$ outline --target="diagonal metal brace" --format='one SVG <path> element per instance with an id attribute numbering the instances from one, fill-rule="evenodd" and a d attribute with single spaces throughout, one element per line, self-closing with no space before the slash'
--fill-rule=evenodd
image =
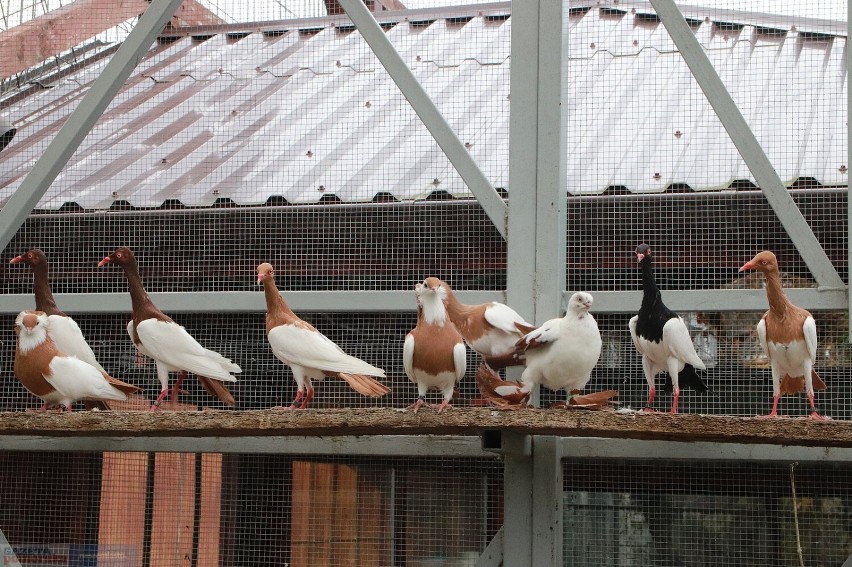
<path id="1" fill-rule="evenodd" d="M 409 103 L 481 205 L 484 211 L 504 239 L 507 235 L 507 223 L 508 207 L 476 163 L 405 62 L 387 37 L 385 33 L 362 0 L 340 0 L 340 4 L 387 71 Z"/>
<path id="2" fill-rule="evenodd" d="M 0 250 L 5 250 L 18 230 L 90 131 L 162 29 L 184 0 L 152 0 L 149 7 L 64 124 L 0 212 Z"/>
<path id="3" fill-rule="evenodd" d="M 699 85 L 759 186 L 817 282 L 820 288 L 845 289 L 845 284 L 789 193 L 721 79 L 673 0 L 649 0 Z"/>

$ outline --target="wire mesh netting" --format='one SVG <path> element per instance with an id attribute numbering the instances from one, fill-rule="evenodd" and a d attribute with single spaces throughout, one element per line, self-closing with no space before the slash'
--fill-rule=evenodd
<path id="1" fill-rule="evenodd" d="M 586 461 L 564 460 L 564 559 L 566 565 L 602 566 L 607 565 L 840 565 L 849 557 L 852 535 L 849 529 L 850 501 L 849 466 L 785 463 L 718 463 L 618 461 L 606 460 Z"/>
<path id="2" fill-rule="evenodd" d="M 462 291 L 505 291 L 512 262 L 505 239 L 408 101 L 338 2 L 217 2 L 186 2 L 141 61 L 0 257 L 0 293 L 5 307 L 34 293 L 32 269 L 5 262 L 35 247 L 46 251 L 51 289 L 71 306 L 105 302 L 73 314 L 98 360 L 110 374 L 144 390 L 113 410 L 148 409 L 161 388 L 154 362 L 135 347 L 129 310 L 116 310 L 113 295 L 129 290 L 121 269 L 96 264 L 120 245 L 134 249 L 143 285 L 152 294 L 184 293 L 187 304 L 168 313 L 204 347 L 229 358 L 242 369 L 230 387 L 236 411 L 287 406 L 298 394 L 293 372 L 270 351 L 263 308 L 234 310 L 231 303 L 262 293 L 255 267 L 269 261 L 284 297 L 300 292 L 330 292 L 347 303 L 346 309 L 300 310 L 297 314 L 350 354 L 383 369 L 389 394 L 366 398 L 337 377 L 318 382 L 311 408 L 408 407 L 418 396 L 403 364 L 404 340 L 417 321 L 414 285 L 433 275 Z M 806 245 L 811 230 L 841 279 L 848 282 L 846 4 L 743 1 L 712 8 L 682 5 L 686 22 L 751 128 L 780 179 L 755 178 L 657 15 L 647 2 L 572 2 L 566 11 L 567 53 L 561 71 L 566 86 L 567 291 L 637 292 L 642 286 L 634 249 L 641 241 L 653 245 L 657 281 L 663 293 L 688 292 L 713 310 L 680 310 L 705 366 L 708 394 L 685 392 L 678 409 L 685 413 L 750 416 L 770 410 L 773 391 L 768 359 L 756 336 L 761 310 L 732 310 L 714 300 L 718 291 L 762 289 L 763 274 L 737 271 L 761 249 L 776 252 L 784 287 L 813 288 L 833 275 L 814 270 L 820 251 Z M 23 565 L 379 565 L 459 567 L 473 565 L 503 524 L 503 468 L 500 460 L 235 454 L 0 452 L 0 544 Z M 840 565 L 850 554 L 848 466 L 568 460 L 564 472 L 564 561 L 582 565 Z M 109 60 L 139 20 L 134 2 L 67 2 L 59 13 L 50 2 L 0 0 L 0 201 L 4 205 L 20 189 L 98 78 L 110 76 Z M 383 31 L 459 139 L 469 156 L 508 206 L 533 197 L 526 186 L 509 187 L 512 5 L 422 6 L 403 0 L 366 1 Z M 595 312 L 604 347 L 586 390 L 616 389 L 622 408 L 641 409 L 650 392 L 627 324 L 640 305 Z M 852 360 L 847 312 L 812 299 L 819 341 L 814 364 L 829 387 L 815 396 L 820 412 L 837 420 L 852 420 Z M 42 403 L 15 379 L 15 309 L 4 310 L 0 325 L 0 412 L 33 410 Z M 468 348 L 466 371 L 452 402 L 458 409 L 485 403 L 472 376 L 482 359 Z M 229 409 L 201 380 L 181 383 L 183 408 Z M 807 225 L 775 212 L 764 192 L 792 197 Z M 807 416 L 809 402 L 802 394 L 781 398 L 780 414 Z M 411 293 L 408 310 L 387 309 L 382 294 Z M 565 399 L 565 392 L 542 391 L 541 406 Z M 667 410 L 673 398 L 662 391 L 654 407 Z"/>
<path id="3" fill-rule="evenodd" d="M 0 523 L 6 564 L 37 565 L 45 564 L 130 566 L 167 565 L 348 565 L 471 566 L 502 523 L 502 475 L 498 460 L 467 459 L 309 458 L 282 455 L 151 453 L 74 453 L 1 452 L 0 473 L 5 488 L 0 496 Z"/>

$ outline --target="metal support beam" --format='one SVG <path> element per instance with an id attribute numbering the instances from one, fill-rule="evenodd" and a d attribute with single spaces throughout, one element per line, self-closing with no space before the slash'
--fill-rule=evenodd
<path id="1" fill-rule="evenodd" d="M 827 463 L 852 462 L 852 448 L 846 447 L 807 446 L 760 444 L 743 444 L 716 442 L 692 442 L 582 437 L 559 437 L 559 458 L 573 457 L 578 458 L 610 458 L 622 460 L 629 459 L 652 459 L 662 461 L 684 460 L 689 461 L 725 461 Z"/>
<path id="2" fill-rule="evenodd" d="M 181 4 L 183 0 L 152 0 L 149 7 L 56 135 L 0 212 L 0 250 L 5 250 L 13 237 L 54 180 L 113 99 L 137 64 L 139 60 L 150 47 L 159 33 Z"/>
<path id="3" fill-rule="evenodd" d="M 712 64 L 673 0 L 649 0 L 705 95 L 780 221 L 820 287 L 844 289 L 845 285 L 784 185 Z"/>
<path id="4" fill-rule="evenodd" d="M 507 233 L 507 206 L 476 163 L 405 62 L 387 37 L 385 33 L 365 4 L 360 0 L 339 0 L 341 5 L 407 100 L 462 178 L 500 234 L 505 238 Z"/>
<path id="5" fill-rule="evenodd" d="M 567 90 L 562 70 L 567 57 L 567 22 L 564 3 L 535 0 L 518 0 L 513 2 L 511 56 L 514 63 L 511 68 L 509 210 L 509 237 L 507 241 L 507 297 L 512 307 L 529 320 L 539 324 L 561 314 L 565 284 L 567 186 L 565 132 L 567 123 L 564 109 Z M 532 393 L 531 402 L 537 405 L 539 393 L 537 388 Z"/>
<path id="6" fill-rule="evenodd" d="M 525 435 L 503 431 L 502 440 L 504 467 L 504 509 L 503 542 L 503 567 L 530 567 L 533 544 L 532 538 L 533 498 L 533 466 L 531 456 L 531 438 Z"/>
<path id="7" fill-rule="evenodd" d="M 852 67 L 852 50 L 849 49 L 849 38 L 852 38 L 852 18 L 848 18 L 848 14 L 852 13 L 852 0 L 847 0 L 847 7 L 846 61 L 847 89 L 847 120 L 846 124 L 847 132 L 847 168 L 852 167 L 852 144 L 849 144 L 849 134 L 848 117 L 852 115 L 852 76 L 849 72 Z M 852 183 L 849 182 L 849 175 L 847 172 L 847 266 L 852 266 Z M 847 285 L 848 316 L 848 320 L 852 322 L 852 285 Z M 847 332 L 848 342 L 852 343 L 852 332 Z M 852 278 L 847 278 L 851 283 Z"/>
<path id="8" fill-rule="evenodd" d="M 0 436 L 0 451 L 50 451 L 73 452 L 78 451 L 216 453 L 233 453 L 315 455 L 392 456 L 421 457 L 496 458 L 494 453 L 482 450 L 478 436 L 409 436 L 405 435 L 300 437 L 294 436 L 197 437 L 108 437 L 85 435 L 71 437 L 41 436 L 13 436 Z"/>
<path id="9" fill-rule="evenodd" d="M 415 312 L 415 306 L 412 291 L 300 291 L 288 292 L 282 293 L 294 311 L 339 312 Z M 221 313 L 266 312 L 266 305 L 262 291 L 240 292 L 168 292 L 150 293 L 152 301 L 163 311 L 169 313 L 209 313 L 212 305 Z M 117 293 L 65 294 L 59 293 L 54 295 L 58 305 L 67 313 L 112 313 L 129 312 L 131 308 L 129 293 Z M 14 314 L 33 308 L 34 302 L 32 294 L 0 295 L 0 314 Z M 505 293 L 498 291 L 459 291 L 455 294 L 463 302 L 473 304 L 495 301 L 506 302 Z"/>
<path id="10" fill-rule="evenodd" d="M 533 441 L 533 536 L 532 565 L 556 567 L 562 565 L 563 545 L 563 472 L 559 439 L 552 436 L 534 436 Z"/>
<path id="11" fill-rule="evenodd" d="M 708 289 L 706 290 L 666 290 L 662 292 L 663 301 L 669 308 L 679 312 L 690 311 L 717 312 L 744 311 L 765 311 L 768 306 L 765 289 Z M 848 297 L 846 289 L 794 288 L 788 288 L 784 291 L 794 304 L 810 310 L 846 310 L 848 306 Z M 638 311 L 642 296 L 642 291 L 594 291 L 593 313 L 630 313 Z M 566 292 L 566 301 L 570 295 Z"/>
<path id="12" fill-rule="evenodd" d="M 503 558 L 502 552 L 504 545 L 504 528 L 501 527 L 486 547 L 486 548 L 477 560 L 474 567 L 501 567 Z"/>
<path id="13" fill-rule="evenodd" d="M 410 291 L 294 291 L 282 293 L 296 312 L 414 312 Z M 224 313 L 263 313 L 266 307 L 262 292 L 159 292 L 150 294 L 155 304 L 166 313 L 208 313 L 211 305 L 216 305 L 216 311 Z M 765 291 L 761 289 L 732 289 L 728 290 L 675 290 L 663 292 L 663 299 L 669 307 L 676 311 L 702 311 L 709 312 L 732 311 L 765 311 L 767 307 Z M 128 293 L 94 293 L 88 294 L 58 293 L 55 298 L 64 311 L 71 313 L 112 313 L 129 312 L 131 304 Z M 825 290 L 817 288 L 791 288 L 784 290 L 792 302 L 810 310 L 846 310 L 848 305 L 847 290 Z M 641 302 L 641 291 L 604 291 L 594 291 L 594 313 L 631 313 L 637 311 Z M 33 294 L 0 295 L 0 314 L 16 314 L 21 311 L 33 308 Z M 506 291 L 459 291 L 455 293 L 463 303 L 475 304 L 493 301 L 507 303 Z M 563 292 L 564 302 L 570 296 L 569 292 Z"/>

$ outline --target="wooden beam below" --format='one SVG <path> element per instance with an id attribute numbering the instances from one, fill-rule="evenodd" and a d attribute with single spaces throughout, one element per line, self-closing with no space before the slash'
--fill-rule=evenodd
<path id="1" fill-rule="evenodd" d="M 456 408 L 440 414 L 427 410 L 415 414 L 401 409 L 377 408 L 292 411 L 268 410 L 251 411 L 149 412 L 75 412 L 70 414 L 26 412 L 0 413 L 0 448 L 3 435 L 74 437 L 124 436 L 131 437 L 159 437 L 178 436 L 201 437 L 278 436 L 431 435 L 477 435 L 486 430 L 500 430 L 535 435 L 551 435 L 567 437 L 598 437 L 679 441 L 684 442 L 706 441 L 730 443 L 839 447 L 852 447 L 852 421 L 819 421 L 793 418 L 763 419 L 712 415 L 627 413 L 529 409 L 513 411 L 498 411 L 487 408 Z"/>

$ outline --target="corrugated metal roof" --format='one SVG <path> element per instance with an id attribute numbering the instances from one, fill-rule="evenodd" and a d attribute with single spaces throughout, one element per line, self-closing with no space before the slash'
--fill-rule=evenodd
<path id="1" fill-rule="evenodd" d="M 88 209 L 103 209 L 123 200 L 135 207 L 156 207 L 171 199 L 189 206 L 210 206 L 223 197 L 242 205 L 262 204 L 275 195 L 291 203 L 312 203 L 329 194 L 345 202 L 368 202 L 383 193 L 400 200 L 423 199 L 438 189 L 459 198 L 471 195 L 356 31 L 338 26 L 340 18 L 282 24 L 276 33 L 222 26 L 203 39 L 188 37 L 154 46 L 40 203 L 40 209 L 55 209 L 72 202 Z M 662 192 L 673 185 L 699 191 L 724 189 L 741 180 L 753 180 L 663 27 L 644 2 L 619 2 L 617 9 L 576 5 L 572 11 L 569 36 L 568 184 L 571 194 L 599 194 L 614 186 L 633 192 Z M 846 185 L 846 124 L 845 37 L 838 36 L 838 23 L 688 8 L 685 15 L 787 185 L 805 176 L 825 185 Z M 388 28 L 388 35 L 496 188 L 508 186 L 510 34 L 509 4 L 490 4 L 487 9 L 466 6 L 467 16 L 408 18 Z M 64 76 L 6 109 L 19 130 L 13 143 L 0 154 L 0 201 L 9 197 L 107 62 L 102 59 Z"/>

